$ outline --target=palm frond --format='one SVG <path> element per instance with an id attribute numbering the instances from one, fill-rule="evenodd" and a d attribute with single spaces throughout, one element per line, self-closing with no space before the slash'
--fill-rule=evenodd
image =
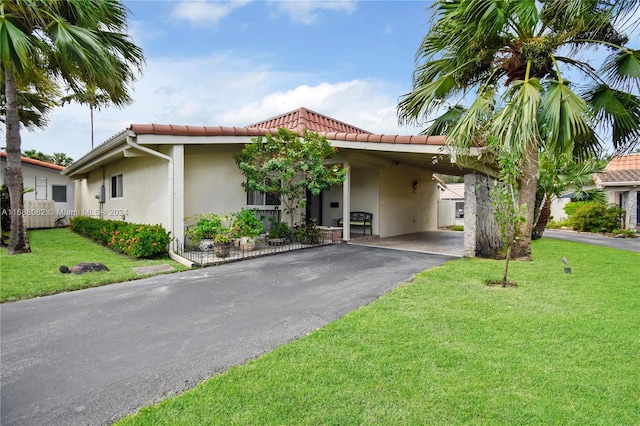
<path id="1" fill-rule="evenodd" d="M 525 81 L 516 81 L 506 93 L 505 98 L 510 100 L 505 106 L 495 117 L 491 125 L 492 135 L 508 150 L 516 157 L 523 157 L 530 141 L 539 146 L 541 138 L 538 129 L 538 115 L 542 97 L 542 87 L 539 80 L 535 78 L 531 78 Z"/>
<path id="2" fill-rule="evenodd" d="M 629 90 L 640 81 L 640 50 L 628 49 L 622 49 L 606 58 L 600 71 L 614 86 L 622 87 Z"/>
<path id="3" fill-rule="evenodd" d="M 420 133 L 422 135 L 447 135 L 467 110 L 466 108 L 460 105 L 454 105 L 456 106 L 449 107 L 445 113 L 433 120 L 432 124 Z"/>
<path id="4" fill-rule="evenodd" d="M 434 109 L 441 105 L 442 101 L 455 86 L 455 81 L 451 75 L 448 75 L 431 82 L 424 84 L 417 88 L 412 92 L 402 97 L 397 108 L 400 122 L 407 123 L 419 122 L 422 118 L 426 117 L 434 111 Z"/>
<path id="5" fill-rule="evenodd" d="M 640 98 L 630 93 L 613 89 L 607 85 L 603 84 L 596 87 L 590 92 L 586 94 L 586 100 L 592 110 L 594 115 L 602 127 L 609 128 L 612 134 L 612 140 L 614 148 L 620 153 L 629 152 L 640 143 Z"/>
<path id="6" fill-rule="evenodd" d="M 446 135 L 446 140 L 447 144 L 451 145 L 459 152 L 464 153 L 480 139 L 484 138 L 485 128 L 489 122 L 494 110 L 496 92 L 494 86 L 487 86 L 482 88 L 479 94 L 467 111 L 459 119 Z"/>
<path id="7" fill-rule="evenodd" d="M 571 90 L 566 80 L 551 80 L 548 84 L 544 99 L 541 105 L 540 120 L 542 135 L 546 143 L 546 149 L 551 152 L 558 153 L 573 151 L 573 147 L 576 137 L 588 134 L 591 128 L 587 120 L 587 105 L 585 101 Z"/>

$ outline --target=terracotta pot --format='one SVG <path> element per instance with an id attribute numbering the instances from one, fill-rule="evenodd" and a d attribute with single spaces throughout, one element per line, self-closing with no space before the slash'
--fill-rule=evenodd
<path id="1" fill-rule="evenodd" d="M 218 257 L 227 257 L 230 253 L 231 247 L 231 243 L 218 243 L 214 244 L 214 254 Z"/>

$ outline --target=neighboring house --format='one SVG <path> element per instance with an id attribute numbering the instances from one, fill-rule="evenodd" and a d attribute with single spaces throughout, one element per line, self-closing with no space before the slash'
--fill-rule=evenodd
<path id="1" fill-rule="evenodd" d="M 52 201 L 55 205 L 53 212 L 49 209 L 45 212 L 38 211 L 38 214 L 42 213 L 55 218 L 72 215 L 75 210 L 75 183 L 66 176 L 61 175 L 61 171 L 65 170 L 65 167 L 26 157 L 21 158 L 23 177 L 23 184 L 26 191 L 23 198 L 25 202 L 36 201 Z M 6 180 L 7 154 L 3 150 L 0 154 L 0 185 L 6 184 Z"/>
<path id="2" fill-rule="evenodd" d="M 440 195 L 440 200 L 449 200 L 455 203 L 455 218 L 464 218 L 464 191 L 465 193 L 464 183 L 447 183 L 444 188 Z"/>
<path id="3" fill-rule="evenodd" d="M 618 205 L 626 211 L 626 216 L 624 222 L 624 228 L 640 230 L 640 153 L 635 153 L 629 155 L 614 157 L 606 167 L 603 173 L 597 174 L 595 180 L 597 185 L 605 191 L 609 202 Z"/>
<path id="4" fill-rule="evenodd" d="M 283 127 L 300 132 L 305 129 L 323 134 L 331 144 L 340 149 L 332 161 L 348 167 L 349 173 L 343 185 L 331 188 L 314 197 L 308 196 L 306 216 L 325 226 L 335 225 L 340 217 L 348 217 L 350 211 L 365 211 L 373 214 L 373 234 L 384 237 L 437 229 L 438 188 L 432 177 L 433 172 L 456 175 L 474 172 L 453 164 L 443 146 L 444 136 L 413 136 L 377 135 L 304 108 L 244 127 L 163 125 L 155 124 L 133 124 L 94 149 L 67 168 L 63 173 L 66 177 L 77 180 L 76 202 L 78 211 L 99 212 L 105 219 L 121 219 L 136 223 L 160 223 L 182 242 L 184 237 L 184 219 L 191 215 L 208 212 L 220 213 L 237 211 L 241 208 L 254 208 L 276 215 L 283 209 L 278 200 L 256 193 L 246 193 L 241 185 L 245 178 L 233 159 L 253 137 L 276 132 L 277 128 Z M 350 240 L 350 229 L 344 229 L 343 239 Z"/>

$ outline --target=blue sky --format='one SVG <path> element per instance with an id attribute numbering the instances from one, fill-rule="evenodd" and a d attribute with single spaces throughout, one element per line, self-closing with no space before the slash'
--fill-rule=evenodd
<path id="1" fill-rule="evenodd" d="M 427 30 L 430 16 L 429 1 L 214 1 L 124 1 L 130 11 L 130 33 L 135 43 L 143 48 L 147 63 L 133 90 L 134 103 L 122 109 L 108 108 L 96 113 L 94 121 L 96 146 L 133 123 L 147 123 L 244 126 L 303 106 L 375 133 L 396 134 L 418 134 L 420 127 L 398 127 L 395 109 L 399 97 L 410 90 L 416 50 Z M 46 131 L 22 132 L 23 150 L 36 149 L 46 153 L 65 152 L 76 160 L 91 149 L 89 111 L 86 106 L 67 105 L 55 110 Z"/>
<path id="2" fill-rule="evenodd" d="M 143 74 L 134 85 L 134 103 L 122 109 L 108 108 L 96 113 L 94 121 L 96 145 L 124 129 L 131 123 L 148 123 L 244 126 L 303 106 L 376 133 L 416 134 L 419 128 L 398 127 L 395 108 L 399 97 L 410 90 L 415 53 L 428 27 L 429 1 L 340 1 L 334 2 L 268 1 L 236 2 L 124 1 L 130 11 L 130 33 L 135 43 L 143 48 L 147 62 Z M 22 132 L 24 149 L 36 149 L 47 153 L 64 152 L 77 160 L 90 149 L 89 111 L 85 106 L 67 105 L 55 110 L 46 131 Z"/>

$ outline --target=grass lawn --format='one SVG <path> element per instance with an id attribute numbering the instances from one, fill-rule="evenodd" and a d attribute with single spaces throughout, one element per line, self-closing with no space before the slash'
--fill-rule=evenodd
<path id="1" fill-rule="evenodd" d="M 480 425 L 559 424 L 637 425 L 640 418 L 640 254 L 547 239 L 534 241 L 534 262 L 512 262 L 510 278 L 518 283 L 518 288 L 489 288 L 482 283 L 485 278 L 500 279 L 504 262 L 476 259 L 460 259 L 427 271 L 378 300 L 313 333 L 204 382 L 193 389 L 119 421 L 117 425 L 268 425 L 355 425 L 360 424 L 415 425 L 476 424 Z M 573 273 L 564 274 L 562 256 L 568 257 Z"/>
<path id="2" fill-rule="evenodd" d="M 135 260 L 115 252 L 71 231 L 69 228 L 56 229 L 29 231 L 29 239 L 33 253 L 9 256 L 5 247 L 0 249 L 0 301 L 4 302 L 51 294 L 140 278 L 134 271 L 134 267 L 168 264 L 181 271 L 187 268 L 168 258 L 149 260 Z M 58 269 L 61 265 L 72 266 L 82 262 L 102 262 L 111 270 L 107 272 L 96 272 L 79 275 L 60 273 Z"/>

